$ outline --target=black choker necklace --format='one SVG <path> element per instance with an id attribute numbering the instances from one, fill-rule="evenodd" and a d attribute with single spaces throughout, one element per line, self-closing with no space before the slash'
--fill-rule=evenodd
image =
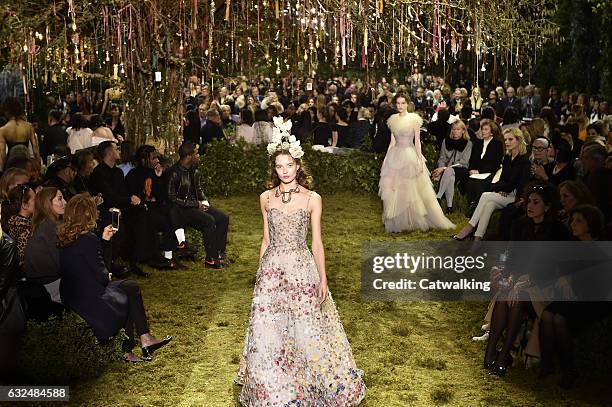
<path id="1" fill-rule="evenodd" d="M 288 190 L 290 191 L 281 191 L 280 186 L 280 184 L 276 190 L 275 197 L 277 197 L 281 196 L 281 199 L 282 203 L 286 204 L 290 202 L 291 200 L 291 194 L 295 192 L 295 193 L 299 193 L 300 191 L 299 186 L 298 184 L 295 188 Z M 288 195 L 287 199 L 286 195 Z"/>

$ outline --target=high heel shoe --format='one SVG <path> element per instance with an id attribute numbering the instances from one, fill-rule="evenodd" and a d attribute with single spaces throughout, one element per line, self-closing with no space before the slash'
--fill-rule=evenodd
<path id="1" fill-rule="evenodd" d="M 463 237 L 458 237 L 460 236 L 456 234 L 451 236 L 452 239 L 459 241 L 463 241 L 474 235 L 476 228 L 472 228 L 472 229 L 468 234 Z"/>
<path id="2" fill-rule="evenodd" d="M 490 372 L 495 368 L 497 358 L 500 352 L 496 351 L 495 356 L 490 360 L 492 361 L 487 362 L 485 357 L 485 360 L 482 367 Z"/>
<path id="3" fill-rule="evenodd" d="M 150 358 L 155 350 L 159 349 L 167 344 L 172 340 L 172 336 L 168 335 L 162 339 L 157 343 L 147 346 L 145 346 L 141 348 L 142 352 L 144 358 Z"/>
<path id="4" fill-rule="evenodd" d="M 447 207 L 445 213 L 447 215 L 451 215 L 453 212 L 453 207 L 451 206 L 452 207 Z"/>

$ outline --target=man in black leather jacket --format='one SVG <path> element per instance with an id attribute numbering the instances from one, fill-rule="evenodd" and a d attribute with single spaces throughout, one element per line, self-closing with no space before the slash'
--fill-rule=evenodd
<path id="1" fill-rule="evenodd" d="M 179 149 L 179 161 L 170 170 L 170 176 L 168 186 L 168 199 L 172 203 L 171 216 L 174 227 L 179 228 L 190 226 L 200 231 L 203 237 L 206 252 L 205 267 L 219 269 L 224 267 L 225 252 L 229 220 L 229 216 L 218 209 L 211 207 L 201 188 L 198 169 L 200 155 L 196 144 L 192 142 L 184 142 Z M 177 236 L 180 245 L 185 242 L 184 236 Z"/>

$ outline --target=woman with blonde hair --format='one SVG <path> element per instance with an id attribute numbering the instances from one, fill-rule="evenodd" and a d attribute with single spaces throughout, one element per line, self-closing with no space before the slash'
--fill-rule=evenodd
<path id="1" fill-rule="evenodd" d="M 433 171 L 431 176 L 433 180 L 440 181 L 437 197 L 438 201 L 445 195 L 447 208 L 446 213 L 448 214 L 452 213 L 455 184 L 463 182 L 467 179 L 469 162 L 472 150 L 472 145 L 466 125 L 460 120 L 453 123 L 450 134 L 443 140 L 438 162 L 438 167 Z"/>
<path id="2" fill-rule="evenodd" d="M 498 182 L 491 185 L 491 191 L 483 193 L 473 214 L 467 225 L 456 235 L 452 236 L 454 240 L 463 240 L 473 233 L 476 240 L 481 240 L 486 232 L 490 218 L 494 211 L 505 207 L 515 201 L 515 197 L 521 193 L 521 189 L 529 179 L 530 175 L 530 163 L 527 153 L 526 145 L 523 134 L 518 128 L 510 128 L 503 132 L 506 154 L 502 163 L 502 171 L 501 176 Z"/>
<path id="3" fill-rule="evenodd" d="M 574 124 L 578 126 L 578 139 L 584 142 L 587 137 L 587 128 L 589 124 L 589 120 L 584 111 L 584 106 L 575 104 L 571 108 L 571 113 L 569 116 L 566 124 Z"/>
<path id="4" fill-rule="evenodd" d="M 474 111 L 480 111 L 483 103 L 483 100 L 481 96 L 481 92 L 479 88 L 475 86 L 472 90 L 472 91 L 471 95 L 469 99 L 471 106 Z"/>
<path id="5" fill-rule="evenodd" d="M 151 335 L 149 328 L 139 284 L 133 280 L 113 280 L 105 265 L 102 255 L 101 241 L 94 233 L 98 211 L 94 200 L 88 193 L 74 195 L 66 207 L 64 221 L 58 229 L 58 241 L 60 249 L 59 258 L 62 275 L 60 287 L 62 303 L 82 317 L 90 325 L 98 339 L 103 340 L 114 336 L 123 327 L 127 336 L 122 346 L 124 352 L 123 359 L 127 362 L 140 362 L 150 359 L 154 351 L 171 341 L 171 335 L 160 340 Z M 143 358 L 137 357 L 132 351 L 135 343 L 134 324 L 140 339 Z M 103 229 L 102 239 L 108 243 L 116 231 L 111 224 Z"/>

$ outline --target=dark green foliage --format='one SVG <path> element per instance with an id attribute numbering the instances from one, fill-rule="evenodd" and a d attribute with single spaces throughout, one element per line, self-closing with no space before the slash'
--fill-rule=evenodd
<path id="1" fill-rule="evenodd" d="M 270 168 L 268 155 L 265 146 L 259 147 L 251 147 L 242 141 L 234 145 L 226 141 L 216 141 L 207 146 L 206 152 L 201 161 L 201 181 L 203 188 L 207 195 L 216 196 L 226 196 L 250 193 L 258 193 L 262 192 L 269 177 Z M 342 191 L 360 194 L 370 194 L 377 193 L 381 166 L 384 159 L 384 155 L 356 150 L 347 154 L 330 154 L 314 150 L 308 145 L 303 145 L 305 153 L 303 159 L 314 180 L 314 189 L 321 194 L 328 194 Z M 423 151 L 430 169 L 437 163 L 438 154 L 434 146 L 424 142 Z"/>
<path id="2" fill-rule="evenodd" d="M 539 56 L 535 70 L 535 83 L 545 88 L 556 84 L 560 90 L 581 91 L 593 94 L 600 94 L 608 99 L 612 98 L 612 86 L 610 61 L 612 57 L 612 39 L 608 33 L 610 23 L 612 19 L 612 7 L 610 1 L 590 0 L 562 0 L 558 2 L 554 20 L 560 29 L 560 40 L 558 44 L 546 45 L 543 50 L 543 55 Z"/>
<path id="3" fill-rule="evenodd" d="M 121 346 L 123 335 L 122 331 L 109 341 L 101 344 L 84 320 L 73 312 L 60 319 L 54 317 L 45 323 L 30 321 L 21 347 L 20 364 L 24 374 L 32 383 L 44 385 L 59 384 L 66 384 L 76 380 L 85 380 L 96 377 L 103 373 L 106 366 L 120 357 L 122 353 Z"/>

